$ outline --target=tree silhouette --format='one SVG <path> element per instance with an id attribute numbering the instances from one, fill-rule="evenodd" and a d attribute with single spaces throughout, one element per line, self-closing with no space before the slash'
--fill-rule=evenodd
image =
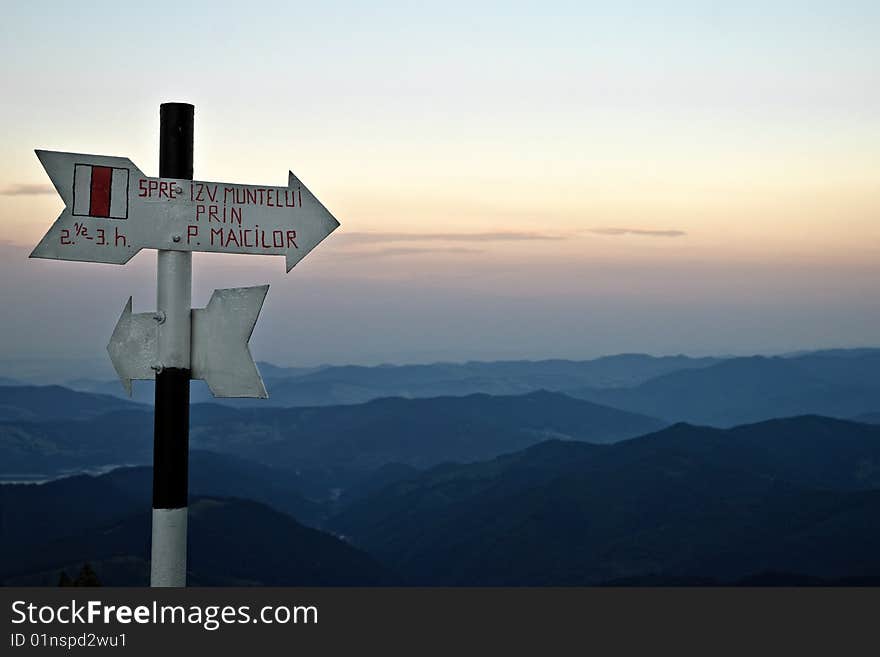
<path id="1" fill-rule="evenodd" d="M 76 578 L 71 585 L 81 587 L 88 587 L 101 586 L 100 580 L 98 579 L 97 575 L 89 563 L 85 562 Z"/>

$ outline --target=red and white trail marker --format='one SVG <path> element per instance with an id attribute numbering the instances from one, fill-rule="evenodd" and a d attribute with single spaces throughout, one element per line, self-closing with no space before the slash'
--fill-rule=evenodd
<path id="1" fill-rule="evenodd" d="M 72 215 L 79 217 L 95 217 L 119 219 L 128 219 L 128 209 L 129 168 L 99 166 L 84 164 L 75 164 L 74 169 Z"/>

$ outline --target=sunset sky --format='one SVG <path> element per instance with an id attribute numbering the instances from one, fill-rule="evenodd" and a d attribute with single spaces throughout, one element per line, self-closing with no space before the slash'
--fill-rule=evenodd
<path id="1" fill-rule="evenodd" d="M 126 267 L 25 259 L 63 207 L 33 152 L 34 148 L 128 156 L 149 175 L 158 174 L 158 104 L 168 100 L 196 105 L 195 178 L 281 185 L 292 168 L 343 224 L 287 276 L 282 258 L 206 255 L 194 258 L 194 304 L 204 305 L 214 287 L 273 284 L 252 342 L 256 357 L 290 365 L 545 357 L 583 358 L 624 351 L 733 354 L 880 343 L 880 3 L 802 2 L 676 2 L 212 3 L 26 2 L 4 7 L 0 163 L 0 291 L 5 307 L 0 358 L 54 356 L 99 359 L 128 294 L 133 294 L 136 312 L 154 308 L 155 253 L 143 251 Z"/>

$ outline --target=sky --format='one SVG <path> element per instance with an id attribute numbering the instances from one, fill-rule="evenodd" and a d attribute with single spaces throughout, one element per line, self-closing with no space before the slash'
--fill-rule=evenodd
<path id="1" fill-rule="evenodd" d="M 101 359 L 114 324 L 129 294 L 138 313 L 155 306 L 155 252 L 143 251 L 125 267 L 26 259 L 63 207 L 32 150 L 40 148 L 129 157 L 149 175 L 158 174 L 158 104 L 171 100 L 196 105 L 195 178 L 283 186 L 291 168 L 340 220 L 342 226 L 286 275 L 282 258 L 201 254 L 194 258 L 194 305 L 204 305 L 215 287 L 272 284 L 251 343 L 255 357 L 286 365 L 518 358 L 585 358 L 621 352 L 712 354 L 773 353 L 822 347 L 877 345 L 880 322 L 880 67 L 880 4 L 873 2 L 541 2 L 448 2 L 199 3 L 45 2 L 5 3 L 0 33 L 3 138 L 0 142 L 0 297 L 6 307 L 0 333 L 0 359 Z"/>

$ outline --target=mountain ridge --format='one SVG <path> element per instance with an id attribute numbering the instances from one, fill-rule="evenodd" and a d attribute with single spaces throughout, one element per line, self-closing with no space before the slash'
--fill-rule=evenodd
<path id="1" fill-rule="evenodd" d="M 444 461 L 476 460 L 538 442 L 552 436 L 595 441 L 619 440 L 661 427 L 663 423 L 652 418 L 613 409 L 557 393 L 535 392 L 519 396 L 491 396 L 483 394 L 423 399 L 383 398 L 362 404 L 331 407 L 240 409 L 219 405 L 192 405 L 190 439 L 192 448 L 235 455 L 251 460 L 296 470 L 331 471 L 348 484 L 357 477 L 393 461 L 420 468 Z M 0 422 L 0 457 L 10 472 L 51 472 L 99 465 L 150 463 L 152 456 L 152 416 L 150 408 L 111 412 L 89 420 L 32 422 Z"/>
<path id="2" fill-rule="evenodd" d="M 367 494 L 330 518 L 329 526 L 384 562 L 396 564 L 404 575 L 422 584 L 521 585 L 595 584 L 616 579 L 656 574 L 733 580 L 763 571 L 793 567 L 797 572 L 827 578 L 880 574 L 880 558 L 869 551 L 880 546 L 880 531 L 873 519 L 880 510 L 880 427 L 807 416 L 724 430 L 681 423 L 644 436 L 608 445 L 549 441 L 484 462 L 440 467 Z M 823 562 L 813 545 L 822 545 L 829 555 Z M 850 545 L 847 536 L 859 536 L 859 546 Z M 810 454 L 801 462 L 797 458 L 805 447 Z"/>

